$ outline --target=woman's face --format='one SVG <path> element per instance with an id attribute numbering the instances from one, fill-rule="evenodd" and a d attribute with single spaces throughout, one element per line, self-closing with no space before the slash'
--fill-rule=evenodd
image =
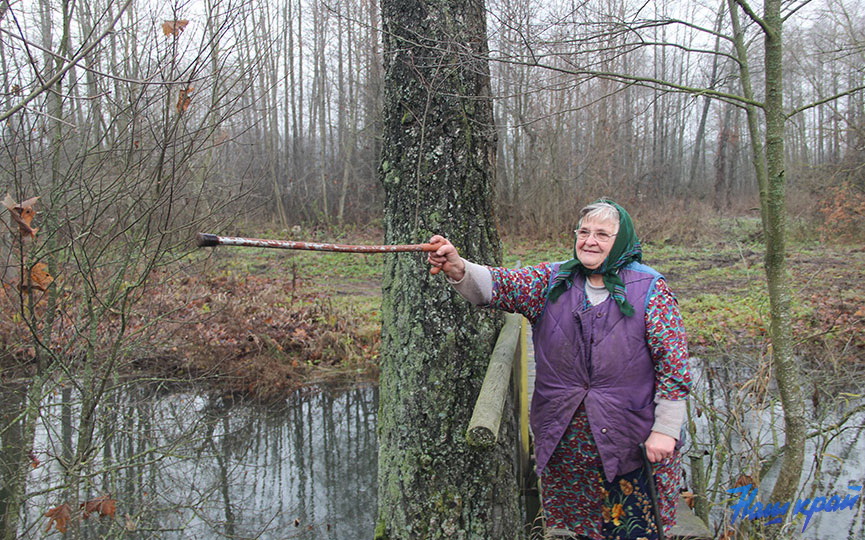
<path id="1" fill-rule="evenodd" d="M 583 220 L 577 232 L 576 249 L 577 256 L 582 265 L 589 269 L 596 269 L 600 267 L 609 254 L 614 244 L 619 224 L 615 221 L 602 221 L 589 218 Z M 603 238 L 598 240 L 599 235 Z"/>

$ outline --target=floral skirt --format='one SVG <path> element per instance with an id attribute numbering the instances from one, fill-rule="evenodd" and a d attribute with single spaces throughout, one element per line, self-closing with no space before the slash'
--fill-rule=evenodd
<path id="1" fill-rule="evenodd" d="M 590 429 L 585 410 L 581 405 L 541 475 L 542 499 L 546 529 L 552 537 L 585 536 L 594 539 L 658 539 L 658 534 L 652 511 L 648 488 L 642 468 L 622 475 L 609 482 L 604 477 L 599 453 Z M 652 465 L 659 501 L 659 509 L 666 531 L 675 524 L 675 512 L 682 476 L 681 457 L 677 451 L 672 458 Z"/>

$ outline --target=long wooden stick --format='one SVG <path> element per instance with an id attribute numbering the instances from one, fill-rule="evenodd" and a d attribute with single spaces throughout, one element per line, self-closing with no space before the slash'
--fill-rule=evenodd
<path id="1" fill-rule="evenodd" d="M 328 243 L 262 239 L 238 237 L 229 237 L 199 232 L 196 236 L 197 246 L 202 247 L 208 247 L 220 245 L 242 246 L 266 248 L 290 249 L 320 251 L 362 253 L 428 252 L 435 252 L 442 244 L 431 244 L 381 245 L 352 245 Z"/>
<path id="2" fill-rule="evenodd" d="M 199 247 L 211 247 L 220 245 L 303 250 L 357 253 L 387 253 L 410 252 L 434 252 L 443 244 L 432 244 L 428 243 L 418 244 L 392 245 L 353 245 L 285 240 L 279 240 L 221 236 L 207 233 L 197 233 L 196 242 Z M 430 273 L 437 274 L 440 269 L 434 266 Z"/>

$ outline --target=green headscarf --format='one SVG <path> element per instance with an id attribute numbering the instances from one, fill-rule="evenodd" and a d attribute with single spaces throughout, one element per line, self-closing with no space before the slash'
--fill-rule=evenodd
<path id="1" fill-rule="evenodd" d="M 635 231 L 630 215 L 620 206 L 611 200 L 602 198 L 595 203 L 606 203 L 615 207 L 619 214 L 619 229 L 610 253 L 599 268 L 592 270 L 583 266 L 576 255 L 576 244 L 574 250 L 574 258 L 561 264 L 548 293 L 548 300 L 553 303 L 571 286 L 575 273 L 585 276 L 593 274 L 602 274 L 604 285 L 624 315 L 629 317 L 634 315 L 634 308 L 625 298 L 626 288 L 624 283 L 618 274 L 619 269 L 632 262 L 640 262 L 642 258 L 641 246 Z"/>

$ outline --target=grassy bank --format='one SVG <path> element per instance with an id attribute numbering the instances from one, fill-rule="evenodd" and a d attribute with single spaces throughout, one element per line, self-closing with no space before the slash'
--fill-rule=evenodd
<path id="1" fill-rule="evenodd" d="M 297 386 L 323 380 L 374 380 L 377 376 L 381 296 L 380 289 L 384 256 L 228 247 L 198 251 L 175 269 L 160 277 L 135 313 L 141 320 L 159 315 L 162 319 L 142 342 L 132 366 L 134 372 L 200 380 L 224 392 L 276 398 Z M 767 352 L 768 303 L 762 264 L 762 250 L 754 222 L 734 222 L 718 227 L 714 238 L 692 247 L 662 243 L 644 245 L 644 262 L 663 272 L 679 299 L 694 354 L 705 357 L 723 357 L 734 354 L 761 357 Z M 790 269 L 793 287 L 797 349 L 806 364 L 824 377 L 861 372 L 865 343 L 865 310 L 860 302 L 865 296 L 865 285 L 860 278 L 865 268 L 865 250 L 854 247 L 804 243 L 790 247 Z M 505 265 L 532 264 L 571 257 L 570 236 L 550 239 L 505 238 Z M 348 232 L 310 231 L 293 234 L 299 239 L 348 243 L 381 243 L 380 231 L 357 230 Z M 265 236 L 285 237 L 287 233 L 273 232 Z M 399 255 L 423 258 L 423 253 Z"/>
<path id="2" fill-rule="evenodd" d="M 299 386 L 324 381 L 375 379 L 377 375 L 381 267 L 380 256 L 231 247 L 220 247 L 196 252 L 147 296 L 140 309 L 140 313 L 171 313 L 151 338 L 152 350 L 135 366 L 143 372 L 192 378 L 227 393 L 242 393 L 266 399 L 279 398 Z M 372 233 L 360 233 L 351 238 L 342 236 L 340 242 L 357 242 L 371 239 Z M 261 236 L 278 237 L 279 232 Z M 307 240 L 317 240 L 314 233 Z"/>

